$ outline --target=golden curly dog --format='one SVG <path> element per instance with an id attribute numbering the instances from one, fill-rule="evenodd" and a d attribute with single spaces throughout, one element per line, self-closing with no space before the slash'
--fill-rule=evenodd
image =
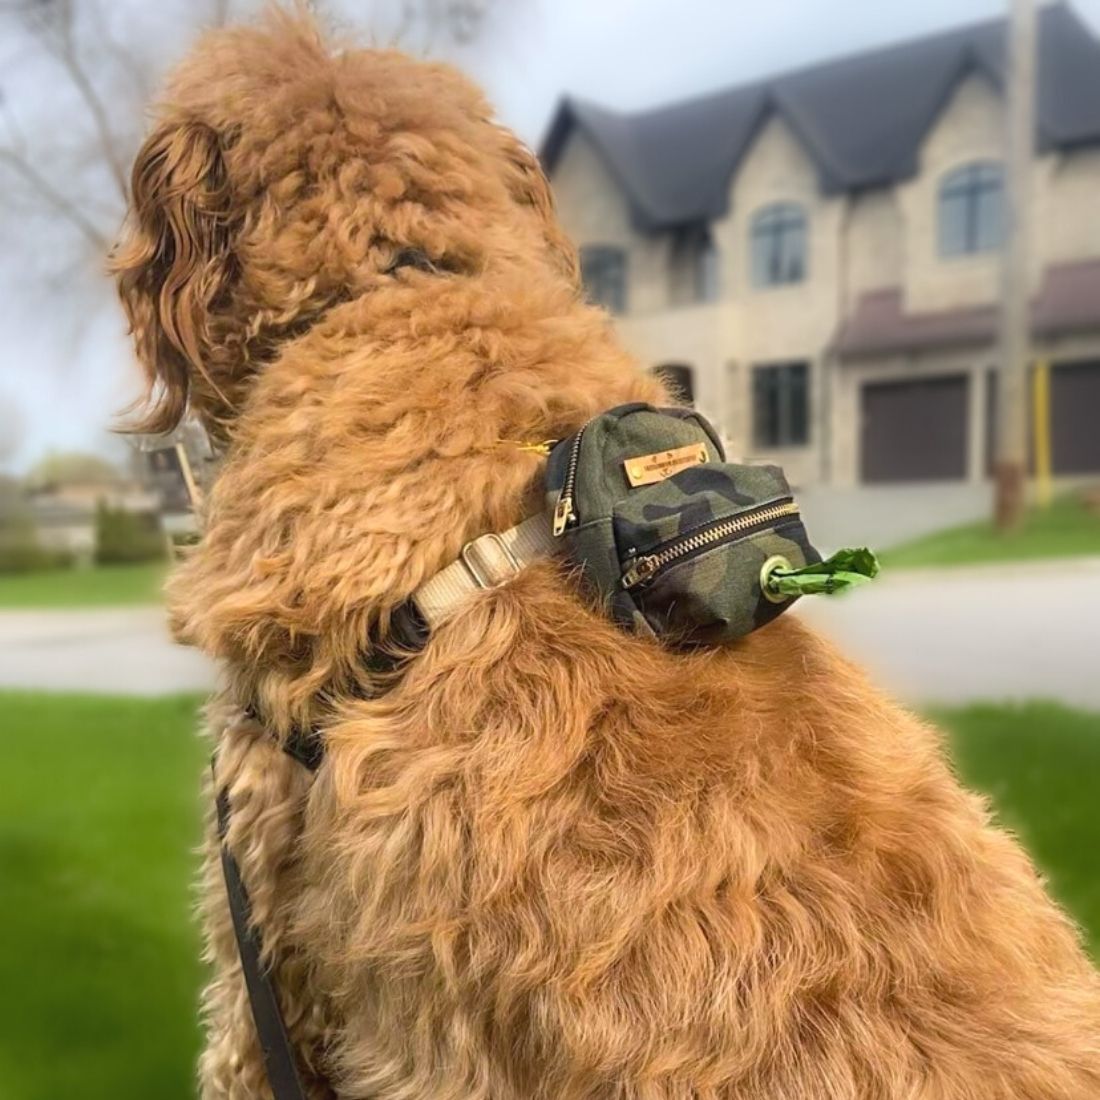
<path id="1" fill-rule="evenodd" d="M 309 1096 L 395 1100 L 1031 1100 L 1100 1097 L 1100 988 L 1069 922 L 1049 899 L 1026 856 L 952 776 L 935 732 L 875 692 L 860 673 L 790 615 L 730 648 L 678 653 L 615 629 L 551 559 L 471 599 L 382 685 L 365 663 L 395 608 L 478 534 L 508 527 L 538 509 L 542 459 L 505 441 L 561 437 L 607 406 L 667 397 L 620 349 L 604 315 L 581 301 L 574 253 L 555 223 L 546 183 L 530 153 L 493 119 L 481 95 L 454 71 L 389 52 L 329 48 L 304 17 L 274 15 L 256 27 L 212 33 L 177 72 L 134 169 L 132 218 L 114 264 L 151 389 L 147 425 L 167 429 L 189 407 L 226 446 L 226 461 L 206 506 L 204 538 L 169 586 L 175 633 L 220 660 L 226 683 L 209 710 L 219 777 L 233 804 L 231 839 L 271 956 Z M 231 929 L 211 822 L 202 899 L 211 965 L 200 1088 L 207 1099 L 269 1096 Z M 293 727 L 321 729 L 327 753 L 316 778 L 277 746 Z"/>

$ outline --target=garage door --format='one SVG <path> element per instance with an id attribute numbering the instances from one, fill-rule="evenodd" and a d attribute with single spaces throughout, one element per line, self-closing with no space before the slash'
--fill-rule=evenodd
<path id="1" fill-rule="evenodd" d="M 1051 431 L 1051 458 L 1053 471 L 1057 474 L 1076 474 L 1100 471 L 1100 361 L 1054 364 L 1050 373 Z"/>
<path id="2" fill-rule="evenodd" d="M 862 428 L 861 477 L 864 482 L 873 483 L 954 479 L 965 479 L 967 468 L 968 378 L 965 374 L 912 381 L 868 384 L 863 386 L 861 397 Z"/>

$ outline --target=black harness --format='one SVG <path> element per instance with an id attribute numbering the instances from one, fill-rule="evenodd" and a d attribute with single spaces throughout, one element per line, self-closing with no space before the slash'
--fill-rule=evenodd
<path id="1" fill-rule="evenodd" d="M 252 1015 L 262 1052 L 268 1082 L 275 1100 L 306 1100 L 293 1047 L 287 1031 L 278 999 L 273 972 L 264 964 L 262 935 L 252 918 L 251 903 L 236 860 L 226 842 L 229 828 L 230 808 L 228 789 L 223 787 L 216 795 L 217 824 L 222 868 L 233 925 Z M 429 634 L 427 626 L 411 601 L 397 609 L 391 622 L 387 649 L 374 648 L 364 663 L 370 671 L 380 674 L 394 674 L 403 662 L 425 646 Z M 314 774 L 324 760 L 324 740 L 319 730 L 295 728 L 282 744 L 283 751 Z M 248 707 L 245 713 L 262 724 L 262 720 L 255 707 Z"/>

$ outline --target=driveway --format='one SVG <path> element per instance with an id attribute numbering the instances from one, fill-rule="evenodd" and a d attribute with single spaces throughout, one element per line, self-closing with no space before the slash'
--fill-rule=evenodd
<path id="1" fill-rule="evenodd" d="M 805 598 L 793 611 L 835 640 L 848 655 L 865 665 L 876 682 L 910 704 L 1047 697 L 1100 711 L 1100 559 L 1071 559 L 1062 562 L 889 574 L 844 598 Z M 170 643 L 159 607 L 94 611 L 0 612 L 0 686 L 150 695 L 207 689 L 213 682 L 214 670 L 201 656 Z"/>
<path id="2" fill-rule="evenodd" d="M 992 483 L 939 482 L 909 485 L 861 486 L 844 489 L 828 485 L 807 486 L 798 490 L 797 498 L 813 542 L 822 551 L 832 551 L 842 546 L 865 545 L 881 550 L 930 533 L 988 517 L 992 512 Z"/>

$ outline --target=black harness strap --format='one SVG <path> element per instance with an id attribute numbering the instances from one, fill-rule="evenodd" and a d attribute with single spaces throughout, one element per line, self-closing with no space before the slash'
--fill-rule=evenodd
<path id="1" fill-rule="evenodd" d="M 426 645 L 429 635 L 428 625 L 414 603 L 408 601 L 396 608 L 392 614 L 386 638 L 388 646 L 374 645 L 363 659 L 363 667 L 377 677 L 390 677 Z M 281 745 L 283 751 L 312 772 L 316 772 L 324 759 L 324 743 L 320 732 L 315 729 L 294 727 Z M 265 725 L 262 715 L 255 703 L 244 707 L 245 714 L 261 725 Z M 375 693 L 379 695 L 386 691 L 384 687 Z"/>
<path id="2" fill-rule="evenodd" d="M 262 963 L 262 936 L 251 918 L 251 905 L 238 865 L 226 843 L 230 811 L 228 791 L 223 789 L 218 792 L 216 801 L 218 832 L 221 843 L 221 860 L 233 924 L 252 1014 L 263 1055 L 267 1078 L 275 1100 L 305 1100 L 294 1050 L 289 1038 L 278 1001 L 272 972 Z M 372 673 L 387 674 L 395 671 L 403 660 L 423 648 L 428 636 L 427 624 L 411 601 L 396 609 L 390 625 L 389 638 L 395 649 L 393 653 L 376 649 L 366 657 L 366 666 Z M 311 772 L 316 772 L 324 758 L 324 743 L 319 731 L 311 729 L 293 729 L 282 746 L 283 750 Z M 245 709 L 251 718 L 262 723 L 262 719 L 253 705 Z"/>
<path id="3" fill-rule="evenodd" d="M 252 922 L 250 901 L 236 861 L 226 843 L 229 820 L 229 802 L 227 789 L 217 795 L 217 816 L 219 837 L 221 841 L 221 861 L 240 959 L 245 980 L 252 1014 L 262 1051 L 267 1078 L 275 1100 L 305 1100 L 305 1094 L 299 1077 L 294 1050 L 289 1039 L 278 1001 L 271 971 L 262 963 L 262 939 L 259 931 Z"/>

